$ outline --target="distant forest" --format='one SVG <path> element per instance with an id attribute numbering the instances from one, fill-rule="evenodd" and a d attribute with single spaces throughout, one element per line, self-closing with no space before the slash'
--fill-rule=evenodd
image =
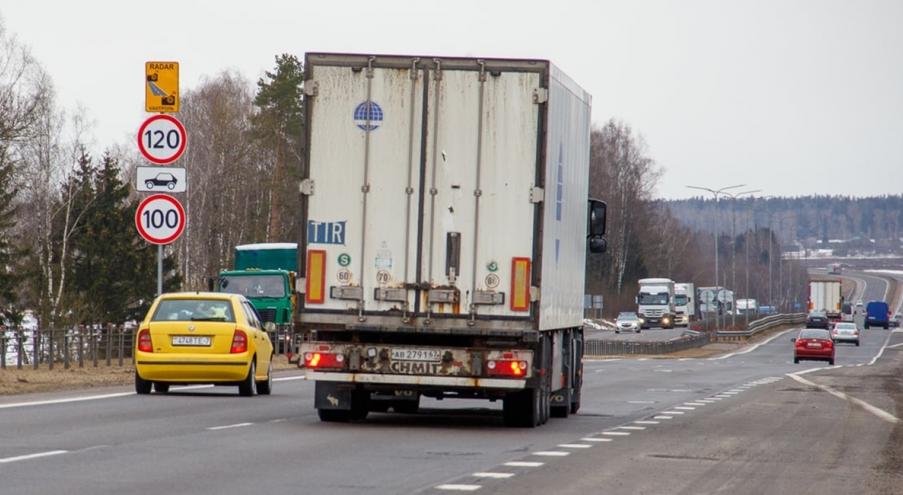
<path id="1" fill-rule="evenodd" d="M 839 255 L 855 252 L 892 253 L 900 252 L 903 233 L 903 195 L 886 196 L 861 198 L 841 196 L 822 196 L 747 198 L 719 198 L 718 204 L 711 198 L 704 199 L 700 197 L 683 200 L 660 200 L 680 222 L 693 229 L 712 233 L 716 227 L 722 235 L 730 235 L 732 231 L 740 233 L 750 228 L 770 227 L 786 246 L 798 242 L 810 249 L 830 246 Z"/>

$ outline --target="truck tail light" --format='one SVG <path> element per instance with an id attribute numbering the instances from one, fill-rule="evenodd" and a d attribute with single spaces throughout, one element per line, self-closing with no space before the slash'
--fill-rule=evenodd
<path id="1" fill-rule="evenodd" d="M 233 335 L 233 338 L 231 346 L 230 353 L 242 353 L 247 352 L 248 348 L 248 343 L 247 334 L 242 330 L 236 329 Z"/>
<path id="2" fill-rule="evenodd" d="M 511 294 L 512 294 L 510 306 L 512 311 L 525 311 L 529 310 L 530 298 L 530 258 L 517 257 L 512 259 Z"/>
<path id="3" fill-rule="evenodd" d="M 524 377 L 527 373 L 529 364 L 525 361 L 521 360 L 489 360 L 486 365 L 487 374 L 491 376 Z"/>
<path id="4" fill-rule="evenodd" d="M 144 352 L 153 352 L 153 346 L 151 337 L 149 329 L 144 328 L 140 330 L 138 334 L 138 343 L 137 347 L 139 351 Z"/>
<path id="5" fill-rule="evenodd" d="M 344 368 L 344 355 L 342 354 L 318 352 L 306 352 L 303 357 L 305 367 L 316 369 L 325 368 Z"/>

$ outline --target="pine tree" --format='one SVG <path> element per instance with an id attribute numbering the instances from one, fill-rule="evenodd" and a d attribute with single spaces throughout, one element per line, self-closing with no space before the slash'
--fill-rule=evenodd
<path id="1" fill-rule="evenodd" d="M 254 119 L 255 135 L 261 142 L 264 148 L 272 151 L 273 168 L 271 176 L 270 193 L 272 198 L 270 207 L 268 235 L 268 239 L 284 239 L 288 237 L 294 237 L 297 227 L 294 223 L 294 215 L 283 213 L 297 211 L 298 201 L 297 187 L 300 176 L 300 166 L 302 153 L 301 144 L 303 140 L 303 66 L 296 56 L 287 54 L 276 56 L 276 67 L 274 71 L 267 71 L 264 77 L 258 81 L 258 90 L 254 103 L 260 110 Z"/>
<path id="2" fill-rule="evenodd" d="M 12 237 L 14 228 L 16 224 L 16 216 L 18 208 L 14 202 L 15 194 L 15 187 L 13 179 L 13 163 L 5 159 L 5 153 L 0 152 L 4 154 L 0 158 L 0 310 L 11 307 L 16 301 L 16 287 L 20 278 L 17 273 L 15 267 L 21 253 L 16 248 Z"/>

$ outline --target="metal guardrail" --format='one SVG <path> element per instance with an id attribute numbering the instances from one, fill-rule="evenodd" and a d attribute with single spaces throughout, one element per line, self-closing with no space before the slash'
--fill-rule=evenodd
<path id="1" fill-rule="evenodd" d="M 746 340 L 756 334 L 768 329 L 783 325 L 804 323 L 806 320 L 806 313 L 793 313 L 791 314 L 779 314 L 770 316 L 756 320 L 750 323 L 746 330 L 738 331 L 719 331 L 715 332 L 715 336 L 718 341 L 725 342 Z"/>
<path id="2" fill-rule="evenodd" d="M 584 354 L 589 357 L 638 354 L 665 354 L 695 348 L 710 343 L 711 333 L 687 331 L 684 336 L 667 341 L 647 342 L 623 341 L 587 340 L 584 345 Z"/>

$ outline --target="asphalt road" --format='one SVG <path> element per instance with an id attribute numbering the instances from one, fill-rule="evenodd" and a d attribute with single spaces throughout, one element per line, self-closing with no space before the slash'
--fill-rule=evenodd
<path id="1" fill-rule="evenodd" d="M 903 424 L 891 420 L 903 416 L 903 333 L 868 329 L 860 347 L 840 345 L 834 369 L 815 362 L 792 363 L 791 330 L 757 345 L 717 358 L 586 361 L 583 406 L 579 414 L 535 429 L 504 428 L 498 403 L 423 400 L 425 412 L 415 415 L 372 414 L 366 422 L 354 424 L 320 424 L 313 408 L 313 383 L 282 374 L 271 397 L 238 398 L 235 388 L 193 388 L 164 395 L 134 396 L 129 387 L 0 398 L 0 493 L 145 493 L 240 494 L 270 492 L 349 494 L 447 493 L 466 489 L 483 493 L 782 493 L 903 493 Z M 836 395 L 815 386 L 828 386 Z M 792 378 L 787 373 L 808 372 Z"/>

